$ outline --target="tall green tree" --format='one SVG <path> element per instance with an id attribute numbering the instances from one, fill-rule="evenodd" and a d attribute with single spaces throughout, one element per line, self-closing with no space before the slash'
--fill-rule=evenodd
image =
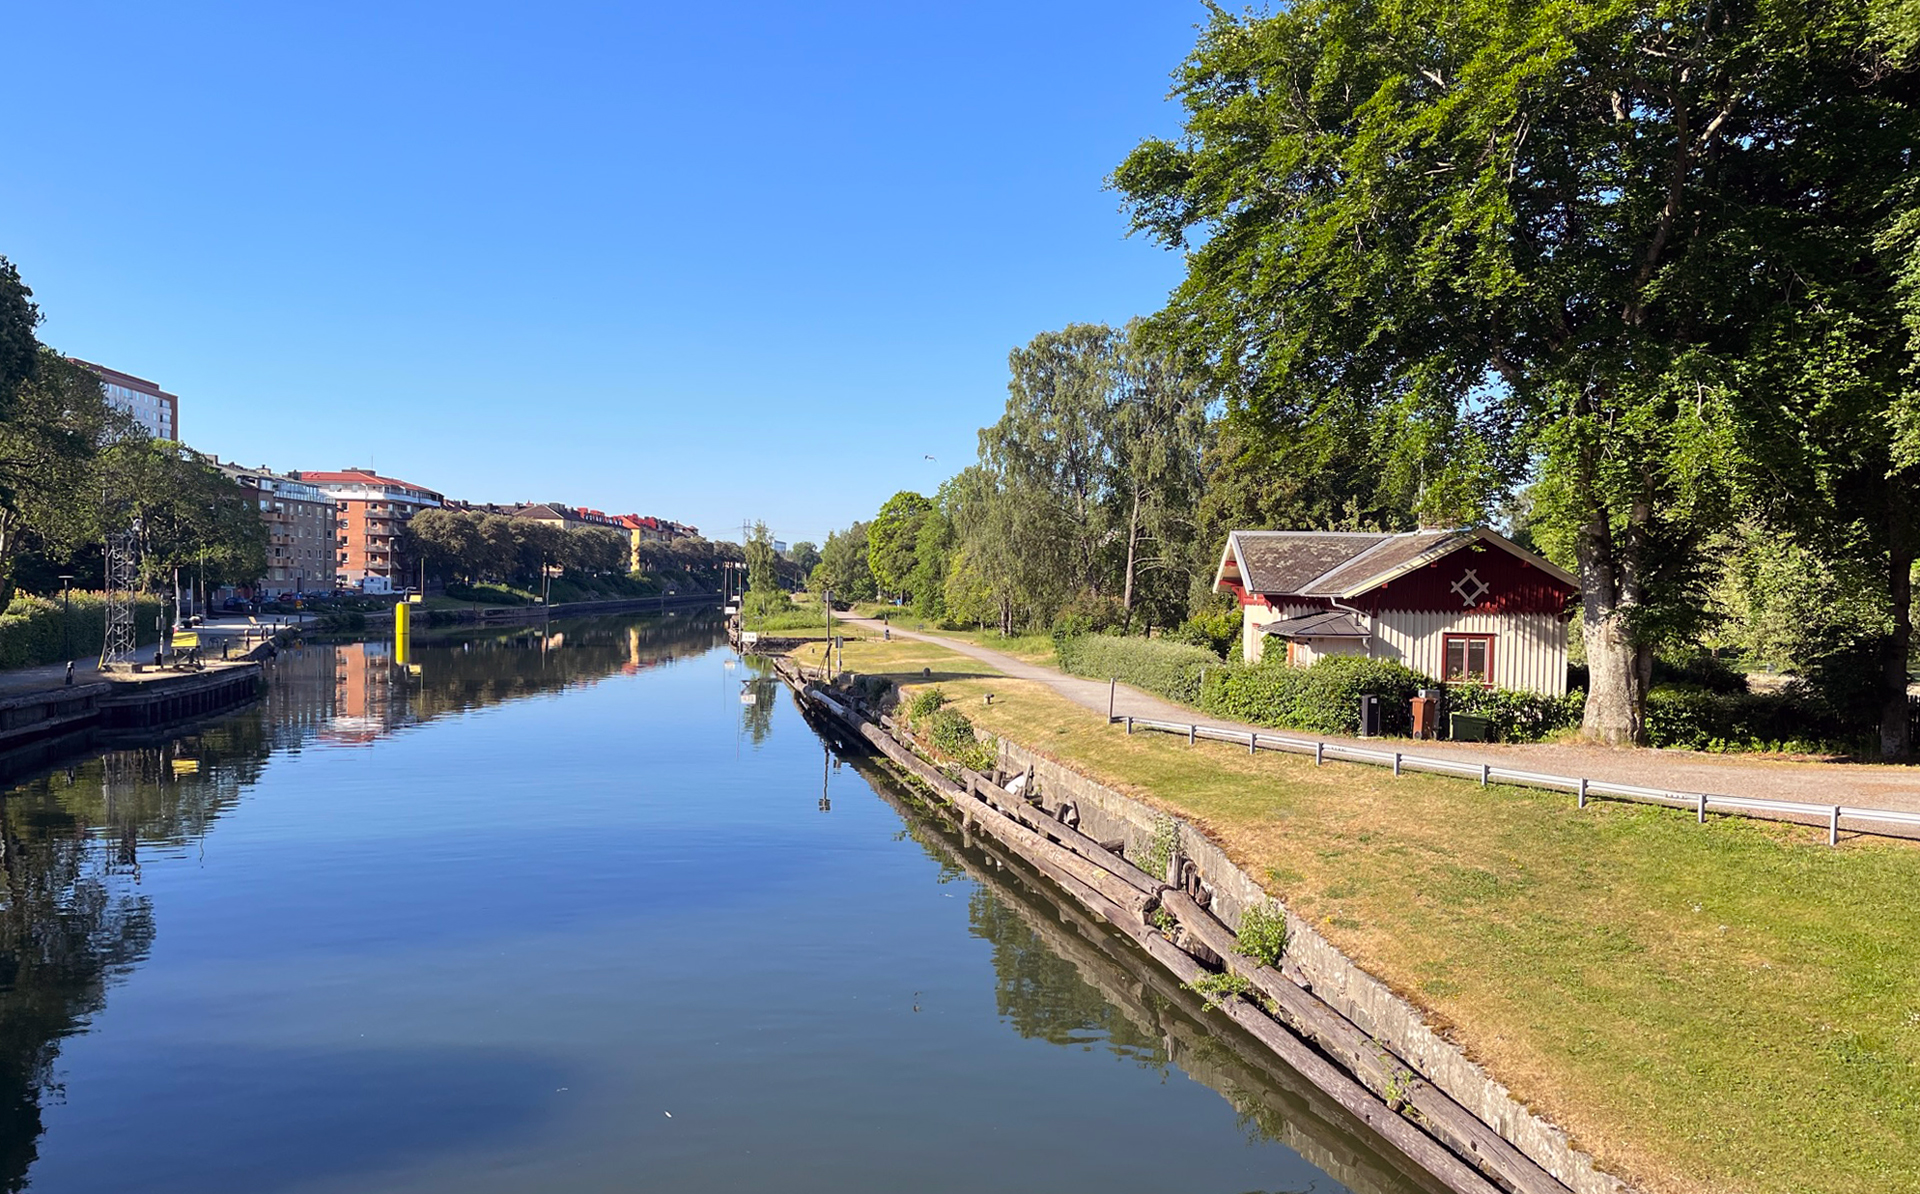
<path id="1" fill-rule="evenodd" d="M 1911 70 L 1875 47 L 1875 9 L 1864 0 L 1711 4 L 1693 0 L 1423 0 L 1391 6 L 1308 0 L 1267 17 L 1215 14 L 1178 78 L 1186 134 L 1142 143 L 1114 174 L 1139 230 L 1187 254 L 1188 274 L 1156 326 L 1220 387 L 1241 425 L 1364 428 L 1387 475 L 1431 515 L 1484 509 L 1534 468 L 1542 542 L 1553 527 L 1582 577 L 1582 624 L 1592 675 L 1584 729 L 1603 741 L 1641 741 L 1653 650 L 1699 606 L 1698 545 L 1724 520 L 1751 366 L 1776 315 L 1808 304 L 1801 263 L 1862 262 L 1860 249 L 1898 224 L 1914 134 Z M 1821 241 L 1847 242 L 1823 260 Z"/>
<path id="2" fill-rule="evenodd" d="M 848 601 L 871 600 L 879 594 L 868 560 L 868 523 L 855 521 L 848 529 L 830 533 L 821 549 L 821 560 L 812 573 L 809 582 L 814 589 L 830 589 L 836 599 Z"/>
<path id="3" fill-rule="evenodd" d="M 0 610 L 12 599 L 14 566 L 24 549 L 33 548 L 50 557 L 65 558 L 100 536 L 102 505 L 100 453 L 110 439 L 130 437 L 135 429 L 127 418 L 109 405 L 97 376 L 49 349 L 41 348 L 39 365 L 14 393 L 10 417 L 0 421 Z"/>
<path id="4" fill-rule="evenodd" d="M 1204 483 L 1203 463 L 1209 435 L 1206 399 L 1195 377 L 1180 368 L 1174 356 L 1148 343 L 1138 323 L 1131 325 L 1116 344 L 1114 386 L 1110 401 L 1111 453 L 1115 463 L 1116 518 L 1123 518 L 1125 551 L 1122 578 L 1123 628 L 1132 629 L 1138 597 L 1146 594 L 1149 617 L 1166 626 L 1186 615 L 1191 577 L 1196 567 L 1207 567 L 1195 550 L 1200 500 Z"/>
<path id="5" fill-rule="evenodd" d="M 36 336 L 40 314 L 32 299 L 32 291 L 24 284 L 15 265 L 4 256 L 0 256 L 0 420 L 10 416 L 13 398 L 20 386 L 33 378 L 45 357 Z"/>
<path id="6" fill-rule="evenodd" d="M 183 576 L 203 573 L 209 586 L 253 583 L 266 573 L 268 534 L 253 493 L 220 471 L 205 456 L 181 444 L 137 435 L 121 439 L 104 450 L 102 461 L 107 527 L 135 526 L 143 584 L 150 589 L 163 591 L 171 585 L 176 568 Z"/>
<path id="7" fill-rule="evenodd" d="M 933 505 L 929 499 L 913 491 L 899 491 L 885 502 L 868 528 L 867 547 L 869 570 L 881 592 L 903 595 L 909 591 L 912 575 L 917 562 L 917 546 L 920 529 Z"/>

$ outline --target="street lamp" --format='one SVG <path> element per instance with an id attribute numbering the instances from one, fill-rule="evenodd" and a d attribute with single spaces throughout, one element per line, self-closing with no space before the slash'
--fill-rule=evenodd
<path id="1" fill-rule="evenodd" d="M 62 581 L 63 589 L 63 656 L 70 660 L 72 656 L 71 645 L 70 590 L 71 581 L 76 578 L 71 574 L 60 574 L 58 578 Z"/>

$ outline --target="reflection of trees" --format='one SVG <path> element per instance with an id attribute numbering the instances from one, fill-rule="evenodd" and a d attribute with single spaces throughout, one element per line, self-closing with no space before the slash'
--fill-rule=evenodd
<path id="1" fill-rule="evenodd" d="M 1047 947 L 1026 921 L 986 887 L 977 885 L 968 902 L 973 934 L 991 943 L 998 1010 L 1022 1036 L 1068 1045 L 1100 1043 L 1118 1055 L 1164 1072 L 1168 1058 L 1158 1037 L 1135 1023 L 1083 979 L 1073 963 Z"/>
<path id="2" fill-rule="evenodd" d="M 753 677 L 745 682 L 742 689 L 742 727 L 754 745 L 759 746 L 771 732 L 773 707 L 778 693 L 777 681 L 771 677 Z M 750 695 L 751 703 L 746 700 Z"/>
<path id="3" fill-rule="evenodd" d="M 55 1084 L 53 1065 L 61 1039 L 103 1006 L 108 978 L 143 959 L 155 934 L 149 901 L 131 889 L 132 880 L 119 863 L 128 851 L 117 840 L 109 842 L 90 832 L 86 814 L 99 812 L 98 770 L 89 782 L 72 786 L 84 798 L 63 802 L 44 784 L 0 800 L 0 863 L 4 864 L 5 901 L 0 910 L 0 1187 L 12 1192 L 24 1188 L 42 1127 L 40 1100 Z"/>
<path id="4" fill-rule="evenodd" d="M 1068 1046 L 1101 1044 L 1116 1055 L 1168 1074 L 1176 1069 L 1217 1092 L 1232 1106 L 1249 1139 L 1279 1142 L 1358 1194 L 1415 1194 L 1434 1186 L 1390 1149 L 1375 1150 L 1375 1137 L 1318 1090 L 1229 1023 L 1206 1012 L 1201 999 L 1160 970 L 1149 957 L 1072 903 L 1056 899 L 1056 891 L 988 838 L 955 834 L 947 823 L 908 799 L 888 775 L 862 766 L 873 787 L 902 817 L 908 834 L 942 865 L 942 882 L 956 872 L 978 885 L 969 902 L 973 933 L 992 944 L 999 1010 L 1022 1036 Z"/>
<path id="5" fill-rule="evenodd" d="M 137 889 L 141 856 L 154 849 L 175 849 L 200 839 L 258 778 L 273 752 L 293 750 L 325 729 L 338 711 L 343 667 L 340 647 L 317 644 L 285 651 L 270 665 L 266 699 L 251 708 L 152 745 L 107 751 L 0 792 L 0 1124 L 0 1193 L 25 1189 L 42 1128 L 41 1100 L 58 1089 L 55 1065 L 60 1043 L 104 1007 L 108 984 L 144 959 L 156 933 L 151 904 Z M 675 619 L 650 624 L 608 619 L 475 633 L 424 642 L 415 651 L 421 674 L 394 680 L 379 729 L 632 672 L 715 645 L 716 627 Z M 375 651 L 371 657 L 384 678 L 396 667 Z"/>

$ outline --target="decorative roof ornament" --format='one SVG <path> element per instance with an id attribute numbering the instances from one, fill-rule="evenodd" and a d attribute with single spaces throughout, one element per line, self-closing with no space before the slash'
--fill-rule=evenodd
<path id="1" fill-rule="evenodd" d="M 1463 598 L 1463 607 L 1469 609 L 1475 606 L 1483 595 L 1489 591 L 1490 586 L 1479 578 L 1475 569 L 1468 568 L 1460 580 L 1454 582 L 1451 588 Z"/>

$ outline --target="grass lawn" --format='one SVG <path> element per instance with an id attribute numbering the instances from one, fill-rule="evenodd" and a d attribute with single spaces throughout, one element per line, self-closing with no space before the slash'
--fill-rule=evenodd
<path id="1" fill-rule="evenodd" d="M 1358 963 L 1405 995 L 1527 1104 L 1563 1126 L 1609 1170 L 1652 1192 L 1920 1191 L 1920 888 L 1920 846 L 1863 839 L 1827 848 L 1824 830 L 1711 817 L 1703 827 L 1686 811 L 1597 802 L 1580 811 L 1567 795 L 1354 766 L 1315 767 L 1310 760 L 1121 730 L 1037 684 L 996 676 L 988 666 L 925 642 L 848 643 L 846 666 L 913 685 L 937 682 L 975 722 L 1193 822 Z"/>

